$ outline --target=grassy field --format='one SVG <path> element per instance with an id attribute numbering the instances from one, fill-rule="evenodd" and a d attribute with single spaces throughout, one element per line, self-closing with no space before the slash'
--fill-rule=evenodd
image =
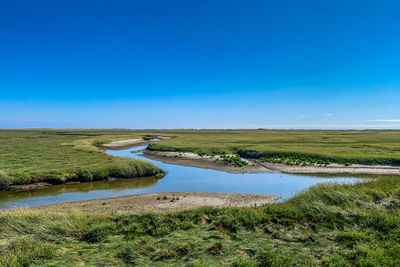
<path id="1" fill-rule="evenodd" d="M 130 266 L 134 265 L 145 266 L 304 266 L 400 266 L 400 179 L 395 177 L 376 178 L 370 181 L 353 185 L 328 184 L 315 186 L 283 203 L 251 208 L 205 208 L 169 213 L 94 215 L 79 213 L 55 213 L 24 210 L 0 212 L 0 266 Z M 107 142 L 142 137 L 147 134 L 175 137 L 152 144 L 152 149 L 204 153 L 252 153 L 259 157 L 274 155 L 310 159 L 355 160 L 365 163 L 384 162 L 396 163 L 399 158 L 399 131 L 269 131 L 265 130 L 233 131 L 209 130 L 205 131 L 183 130 L 176 131 L 82 130 L 1 130 L 0 135 L 0 166 L 3 184 L 39 181 L 63 182 L 68 179 L 102 179 L 107 175 L 134 176 L 149 175 L 161 171 L 153 165 L 139 161 L 115 158 L 107 155 L 96 147 Z"/>
<path id="2" fill-rule="evenodd" d="M 168 151 L 195 152 L 201 154 L 214 154 L 235 153 L 246 158 L 258 158 L 266 161 L 300 165 L 337 163 L 348 164 L 385 164 L 400 165 L 400 131 L 389 130 L 373 131 L 317 131 L 295 130 L 142 130 L 138 131 L 126 130 L 54 130 L 38 129 L 36 130 L 0 130 L 0 189 L 5 189 L 9 185 L 30 183 L 43 181 L 54 184 L 73 180 L 86 181 L 103 179 L 108 176 L 123 177 L 150 176 L 161 171 L 153 165 L 142 161 L 116 158 L 107 155 L 98 148 L 102 144 L 109 142 L 134 138 L 141 138 L 147 135 L 161 135 L 174 137 L 150 144 L 149 148 L 153 150 Z M 227 160 L 236 162 L 230 158 Z"/>
<path id="3" fill-rule="evenodd" d="M 0 213 L 0 266 L 24 266 L 28 265 L 53 266 L 172 266 L 400 266 L 400 178 L 383 178 L 360 184 L 350 185 L 327 184 L 315 186 L 284 203 L 252 208 L 227 208 L 223 209 L 205 208 L 171 213 L 117 214 L 110 216 L 99 216 L 76 213 L 71 214 L 51 213 L 24 210 L 4 212 Z"/>
<path id="4" fill-rule="evenodd" d="M 128 178 L 142 176 L 152 176 L 162 171 L 152 164 L 144 161 L 112 157 L 100 150 L 97 146 L 108 142 L 142 137 L 142 135 L 129 130 L 39 130 L 0 130 L 0 189 L 5 189 L 8 185 L 25 184 L 44 181 L 53 184 L 57 184 L 69 181 L 83 181 L 100 180 L 110 176 Z"/>
<path id="5" fill-rule="evenodd" d="M 154 134 L 162 134 L 177 137 L 150 144 L 150 149 L 162 151 L 174 151 L 219 154 L 224 153 L 237 153 L 244 158 L 261 158 L 267 161 L 280 162 L 291 164 L 306 164 L 314 163 L 327 164 L 331 163 L 354 164 L 385 164 L 400 165 L 400 131 L 390 130 L 341 131 L 305 130 L 261 130 L 185 130 L 154 132 Z"/>

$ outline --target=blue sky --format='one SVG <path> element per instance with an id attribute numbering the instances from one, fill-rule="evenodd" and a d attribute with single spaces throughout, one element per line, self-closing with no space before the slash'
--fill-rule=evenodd
<path id="1" fill-rule="evenodd" d="M 398 13 L 400 1 L 264 1 L 204 1 L 153 1 L 101 1 L 45 1 L 3 0 L 0 5 L 0 128 L 32 128 L 43 127 L 66 128 L 330 128 L 400 128 L 400 20 Z"/>

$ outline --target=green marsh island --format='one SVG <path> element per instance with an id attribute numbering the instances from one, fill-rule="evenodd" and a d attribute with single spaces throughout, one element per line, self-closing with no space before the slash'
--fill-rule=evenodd
<path id="1" fill-rule="evenodd" d="M 31 208 L 19 208 L 0 211 L 0 266 L 396 266 L 400 265 L 400 179 L 396 176 L 400 166 L 400 131 L 390 130 L 339 131 L 301 130 L 63 130 L 37 129 L 32 130 L 0 130 L 0 162 L 1 194 L 34 194 L 42 189 L 51 190 L 60 186 L 75 187 L 92 183 L 110 183 L 148 178 L 163 181 L 165 172 L 157 162 L 208 169 L 220 173 L 230 172 L 244 175 L 242 170 L 252 173 L 271 172 L 277 180 L 283 175 L 308 174 L 332 177 L 348 174 L 366 179 L 353 183 L 325 183 L 314 185 L 279 202 L 279 196 L 201 192 L 164 192 L 126 197 L 91 200 Z M 144 159 L 111 156 L 108 149 L 125 151 L 129 146 L 133 150 L 140 148 Z M 145 158 L 161 160 L 149 162 Z"/>

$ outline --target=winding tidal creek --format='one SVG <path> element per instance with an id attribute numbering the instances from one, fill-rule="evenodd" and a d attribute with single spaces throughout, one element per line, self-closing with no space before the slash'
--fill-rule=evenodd
<path id="1" fill-rule="evenodd" d="M 318 183 L 328 183 L 332 182 L 345 183 L 361 182 L 362 178 L 344 177 L 326 178 L 314 176 L 298 175 L 279 173 L 247 173 L 243 174 L 229 173 L 222 171 L 164 163 L 160 161 L 148 159 L 143 157 L 140 152 L 130 153 L 133 151 L 139 151 L 147 147 L 144 146 L 121 150 L 107 150 L 107 153 L 114 156 L 128 157 L 150 161 L 167 172 L 166 176 L 162 178 L 151 177 L 127 179 L 118 179 L 111 181 L 102 181 L 73 184 L 56 185 L 51 187 L 19 192 L 0 192 L 0 209 L 9 209 L 23 207 L 31 207 L 62 203 L 67 202 L 141 194 L 167 192 L 186 191 L 240 193 L 265 194 L 283 196 L 279 201 L 283 201 L 291 197 L 298 192 Z"/>

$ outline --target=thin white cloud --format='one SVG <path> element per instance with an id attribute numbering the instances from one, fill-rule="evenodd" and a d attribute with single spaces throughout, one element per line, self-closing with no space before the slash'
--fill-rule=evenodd
<path id="1" fill-rule="evenodd" d="M 327 113 L 326 116 L 329 117 L 335 116 L 335 114 L 331 113 Z"/>
<path id="2" fill-rule="evenodd" d="M 309 124 L 283 125 L 285 124 L 279 125 L 267 125 L 263 126 L 263 128 L 270 129 L 324 129 L 341 130 L 352 129 L 356 130 L 371 129 L 400 129 L 400 124 L 343 124 L 339 123 L 337 124 L 314 124 L 316 125 Z"/>
<path id="3" fill-rule="evenodd" d="M 299 115 L 298 118 L 303 119 L 308 118 L 308 116 L 303 115 Z"/>
<path id="4" fill-rule="evenodd" d="M 365 120 L 368 122 L 400 122 L 400 119 L 376 119 L 374 120 Z"/>

